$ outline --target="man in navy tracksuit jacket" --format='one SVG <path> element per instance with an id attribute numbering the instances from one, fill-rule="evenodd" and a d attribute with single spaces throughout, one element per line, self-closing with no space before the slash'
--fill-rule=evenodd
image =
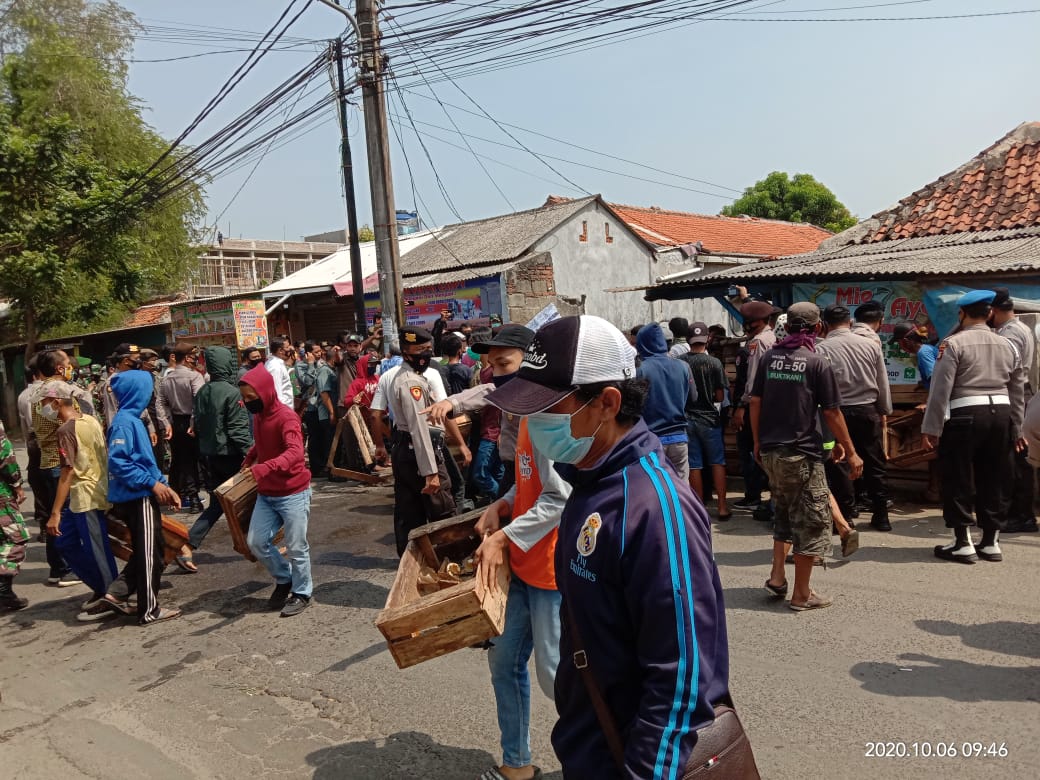
<path id="1" fill-rule="evenodd" d="M 669 357 L 667 341 L 659 324 L 655 322 L 644 326 L 637 334 L 637 349 L 641 362 L 636 375 L 649 381 L 649 387 L 644 410 L 644 419 L 650 430 L 658 436 L 668 459 L 674 467 L 681 481 L 689 481 L 688 423 L 685 411 L 688 402 L 691 406 L 698 398 L 689 365 L 683 361 Z"/>
<path id="2" fill-rule="evenodd" d="M 560 664 L 556 680 L 556 701 L 559 717 L 551 740 L 567 778 L 680 778 L 697 740 L 696 730 L 713 722 L 714 705 L 728 700 L 728 652 L 722 589 L 712 554 L 710 519 L 687 485 L 666 464 L 660 441 L 639 418 L 646 393 L 646 382 L 635 379 L 634 354 L 621 332 L 602 319 L 586 315 L 559 319 L 540 329 L 515 380 L 490 394 L 487 400 L 508 413 L 526 415 L 534 446 L 544 446 L 573 491 L 563 511 L 556 550 L 556 582 L 563 596 Z M 590 667 L 624 742 L 624 770 L 616 766 L 574 657 L 577 634 Z"/>
<path id="3" fill-rule="evenodd" d="M 162 518 L 158 502 L 179 507 L 180 499 L 168 485 L 156 464 L 150 438 L 141 418 L 153 394 L 154 384 L 150 373 L 139 370 L 130 370 L 112 376 L 111 389 L 120 407 L 108 429 L 109 466 L 108 500 L 113 504 L 113 513 L 126 524 L 131 533 L 133 552 L 122 573 L 109 587 L 105 599 L 111 608 L 124 614 L 131 614 L 134 610 L 129 598 L 136 594 L 136 612 L 139 622 L 143 625 L 180 616 L 180 610 L 161 608 L 157 600 L 164 559 Z"/>

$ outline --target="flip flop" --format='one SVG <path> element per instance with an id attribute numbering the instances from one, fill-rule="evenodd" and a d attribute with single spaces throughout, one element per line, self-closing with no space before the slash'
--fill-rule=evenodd
<path id="1" fill-rule="evenodd" d="M 121 601 L 107 593 L 102 599 L 108 607 L 115 611 L 128 616 L 136 613 L 136 605 L 131 606 L 129 600 L 125 601 Z"/>
<path id="2" fill-rule="evenodd" d="M 781 598 L 785 597 L 788 591 L 788 584 L 786 579 L 782 586 L 773 586 L 768 579 L 765 583 L 765 589 L 771 594 L 776 597 Z"/>
<path id="3" fill-rule="evenodd" d="M 812 591 L 809 598 L 804 604 L 797 604 L 792 601 L 788 604 L 789 608 L 797 612 L 823 608 L 831 606 L 833 602 L 829 599 L 821 596 Z"/>
<path id="4" fill-rule="evenodd" d="M 855 529 L 851 529 L 849 533 L 841 541 L 841 548 L 843 557 L 848 557 L 858 550 L 859 544 L 859 532 Z"/>
<path id="5" fill-rule="evenodd" d="M 193 574 L 198 572 L 198 567 L 194 564 L 192 556 L 188 555 L 180 555 L 175 558 L 176 563 L 184 572 Z"/>
<path id="6" fill-rule="evenodd" d="M 180 617 L 182 613 L 180 609 L 168 608 L 161 608 L 159 614 L 151 620 L 146 622 L 142 622 L 140 625 L 144 626 L 159 622 L 170 620 Z"/>

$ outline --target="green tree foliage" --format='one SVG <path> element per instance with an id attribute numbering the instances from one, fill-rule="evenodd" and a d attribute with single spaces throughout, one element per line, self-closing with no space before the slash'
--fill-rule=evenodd
<path id="1" fill-rule="evenodd" d="M 745 190 L 744 194 L 731 205 L 723 208 L 721 214 L 727 216 L 748 216 L 797 222 L 807 222 L 837 233 L 857 224 L 857 220 L 827 187 L 808 174 L 797 174 L 792 178 L 785 172 L 774 171 L 765 178 Z"/>
<path id="2" fill-rule="evenodd" d="M 367 224 L 358 228 L 358 242 L 370 242 L 375 240 L 375 235 L 373 229 Z"/>
<path id="3" fill-rule="evenodd" d="M 0 38 L 0 296 L 10 299 L 23 320 L 23 334 L 32 347 L 40 335 L 115 325 L 128 310 L 144 299 L 182 289 L 195 259 L 203 207 L 201 189 L 189 185 L 174 196 L 155 201 L 151 185 L 132 187 L 168 145 L 143 119 L 140 104 L 127 89 L 128 62 L 137 25 L 133 15 L 114 2 L 82 0 L 20 0 L 0 5 Z"/>

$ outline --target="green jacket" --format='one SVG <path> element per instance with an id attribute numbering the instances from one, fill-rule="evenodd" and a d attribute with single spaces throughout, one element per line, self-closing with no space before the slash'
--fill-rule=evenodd
<path id="1" fill-rule="evenodd" d="M 243 406 L 237 383 L 238 365 L 233 352 L 225 347 L 207 347 L 204 351 L 210 381 L 199 390 L 194 399 L 194 429 L 198 442 L 200 456 L 232 456 L 242 459 L 253 444 L 249 423 L 249 414 Z"/>

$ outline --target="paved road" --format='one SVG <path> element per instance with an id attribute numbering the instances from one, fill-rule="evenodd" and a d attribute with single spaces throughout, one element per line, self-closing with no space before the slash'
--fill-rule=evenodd
<path id="1" fill-rule="evenodd" d="M 493 699 L 483 652 L 468 649 L 405 671 L 397 670 L 373 624 L 395 572 L 389 490 L 322 484 L 315 493 L 311 529 L 316 605 L 294 620 L 262 611 L 271 585 L 264 571 L 233 553 L 225 526 L 219 525 L 198 555 L 200 575 L 170 575 L 164 598 L 184 608 L 184 618 L 142 629 L 121 619 L 85 625 L 74 621 L 84 590 L 46 588 L 41 545 L 33 543 L 17 590 L 32 601 L 28 610 L 0 618 L 0 776 L 16 778 L 473 778 L 498 758 Z M 769 540 L 762 526 L 742 515 L 716 528 L 716 554 L 726 592 L 734 692 L 765 778 L 1022 778 L 1035 776 L 1040 754 L 1035 731 L 1040 719 L 1039 537 L 1026 535 L 1006 539 L 1004 564 L 954 565 L 933 560 L 930 546 L 946 536 L 934 511 L 896 514 L 893 534 L 863 533 L 862 549 L 853 558 L 814 573 L 814 586 L 836 600 L 832 609 L 797 615 L 765 595 Z M 551 778 L 560 776 L 548 739 L 554 716 L 551 703 L 535 693 L 532 729 L 535 758 Z M 936 757 L 967 742 L 1005 745 L 1006 757 Z M 930 753 L 933 757 L 865 757 L 872 742 L 896 743 L 882 752 Z"/>

